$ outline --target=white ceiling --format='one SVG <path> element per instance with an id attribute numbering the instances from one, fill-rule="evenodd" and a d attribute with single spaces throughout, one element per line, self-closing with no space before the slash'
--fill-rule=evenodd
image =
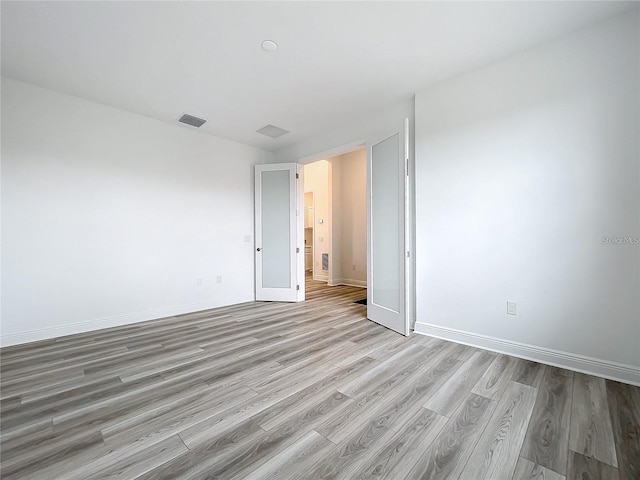
<path id="1" fill-rule="evenodd" d="M 356 121 L 407 99 L 430 84 L 482 65 L 602 19 L 639 6 L 637 2 L 585 1 L 545 2 L 133 2 L 2 2 L 2 74 L 10 77 L 172 123 L 185 112 L 208 120 L 202 131 L 274 151 L 338 126 L 342 121 Z M 292 132 L 273 140 L 254 132 L 269 123 Z M 275 40 L 281 48 L 275 53 L 262 52 L 260 45 L 265 38 Z"/>

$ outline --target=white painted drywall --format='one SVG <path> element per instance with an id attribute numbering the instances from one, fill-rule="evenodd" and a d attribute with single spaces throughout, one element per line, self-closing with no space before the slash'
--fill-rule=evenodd
<path id="1" fill-rule="evenodd" d="M 322 271 L 322 253 L 329 253 L 331 246 L 331 235 L 330 224 L 331 226 L 329 199 L 329 163 L 325 160 L 321 160 L 304 166 L 304 192 L 313 192 L 315 218 L 313 252 L 314 257 L 313 276 L 314 280 L 328 281 L 329 277 L 329 271 Z"/>
<path id="2" fill-rule="evenodd" d="M 254 296 L 253 213 L 253 165 L 270 160 L 268 152 L 208 135 L 181 125 L 172 125 L 26 84 L 2 78 L 2 345 L 7 345 L 253 300 Z"/>
<path id="3" fill-rule="evenodd" d="M 359 145 L 363 145 L 367 140 L 398 128 L 404 118 L 409 118 L 412 125 L 414 120 L 414 99 L 406 99 L 367 116 L 365 122 L 359 117 L 358 121 L 353 121 L 349 119 L 336 119 L 334 128 L 327 130 L 308 140 L 297 143 L 291 146 L 277 151 L 273 158 L 276 163 L 291 162 L 307 163 L 340 155 L 353 150 Z"/>
<path id="4" fill-rule="evenodd" d="M 355 151 L 329 159 L 332 170 L 332 186 L 331 190 L 332 208 L 332 251 L 334 259 L 330 283 L 337 284 L 346 284 L 365 287 L 367 282 L 366 203 L 366 149 L 360 149 Z"/>
<path id="5" fill-rule="evenodd" d="M 330 253 L 331 262 L 328 283 L 330 285 L 336 285 L 340 284 L 342 272 L 342 250 L 341 246 L 342 232 L 342 224 L 341 220 L 342 216 L 341 208 L 342 200 L 342 185 L 341 181 L 342 173 L 342 164 L 334 157 L 327 160 L 329 167 L 329 193 L 330 225 L 329 225 L 331 234 Z"/>
<path id="6" fill-rule="evenodd" d="M 640 367 L 640 245 L 608 245 L 601 242 L 604 236 L 640 236 L 639 133 L 640 44 L 638 11 L 578 32 L 430 88 L 416 95 L 417 326 L 425 324 L 587 357 Z M 506 300 L 518 301 L 518 316 L 506 316 Z"/>

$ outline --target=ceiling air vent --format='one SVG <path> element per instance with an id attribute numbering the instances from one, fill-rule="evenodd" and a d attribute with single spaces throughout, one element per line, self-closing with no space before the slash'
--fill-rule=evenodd
<path id="1" fill-rule="evenodd" d="M 265 135 L 274 139 L 279 137 L 290 132 L 279 127 L 270 124 L 263 127 L 256 131 L 257 133 Z"/>
<path id="2" fill-rule="evenodd" d="M 191 115 L 185 114 L 179 118 L 179 122 L 198 128 L 202 126 L 206 121 L 206 120 Z"/>

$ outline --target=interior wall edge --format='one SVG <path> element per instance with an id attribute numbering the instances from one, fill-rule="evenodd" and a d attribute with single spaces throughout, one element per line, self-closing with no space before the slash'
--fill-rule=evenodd
<path id="1" fill-rule="evenodd" d="M 415 325 L 415 333 L 454 342 L 545 364 L 618 381 L 640 387 L 640 367 L 605 360 L 518 342 L 468 332 L 417 321 Z"/>
<path id="2" fill-rule="evenodd" d="M 52 339 L 64 336 L 90 332 L 109 328 L 126 326 L 147 321 L 157 320 L 173 316 L 188 314 L 229 305 L 228 303 L 217 300 L 204 300 L 196 303 L 166 307 L 140 312 L 136 312 L 93 319 L 85 321 L 14 333 L 0 336 L 0 348 Z M 255 301 L 252 297 L 239 300 L 233 304 L 238 304 Z"/>
<path id="3" fill-rule="evenodd" d="M 329 286 L 333 286 L 344 285 L 365 288 L 367 287 L 367 282 L 365 281 L 353 279 L 343 278 L 339 278 L 337 279 L 333 279 L 327 283 Z"/>

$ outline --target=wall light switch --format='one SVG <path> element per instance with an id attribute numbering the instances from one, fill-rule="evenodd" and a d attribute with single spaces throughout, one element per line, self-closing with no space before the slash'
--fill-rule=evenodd
<path id="1" fill-rule="evenodd" d="M 217 276 L 216 279 L 217 283 L 220 284 L 222 283 L 222 276 Z"/>
<path id="2" fill-rule="evenodd" d="M 251 235 L 245 235 L 244 238 L 244 242 L 247 243 L 251 243 Z"/>
<path id="3" fill-rule="evenodd" d="M 516 316 L 517 314 L 517 302 L 509 301 L 507 301 L 507 314 Z"/>

